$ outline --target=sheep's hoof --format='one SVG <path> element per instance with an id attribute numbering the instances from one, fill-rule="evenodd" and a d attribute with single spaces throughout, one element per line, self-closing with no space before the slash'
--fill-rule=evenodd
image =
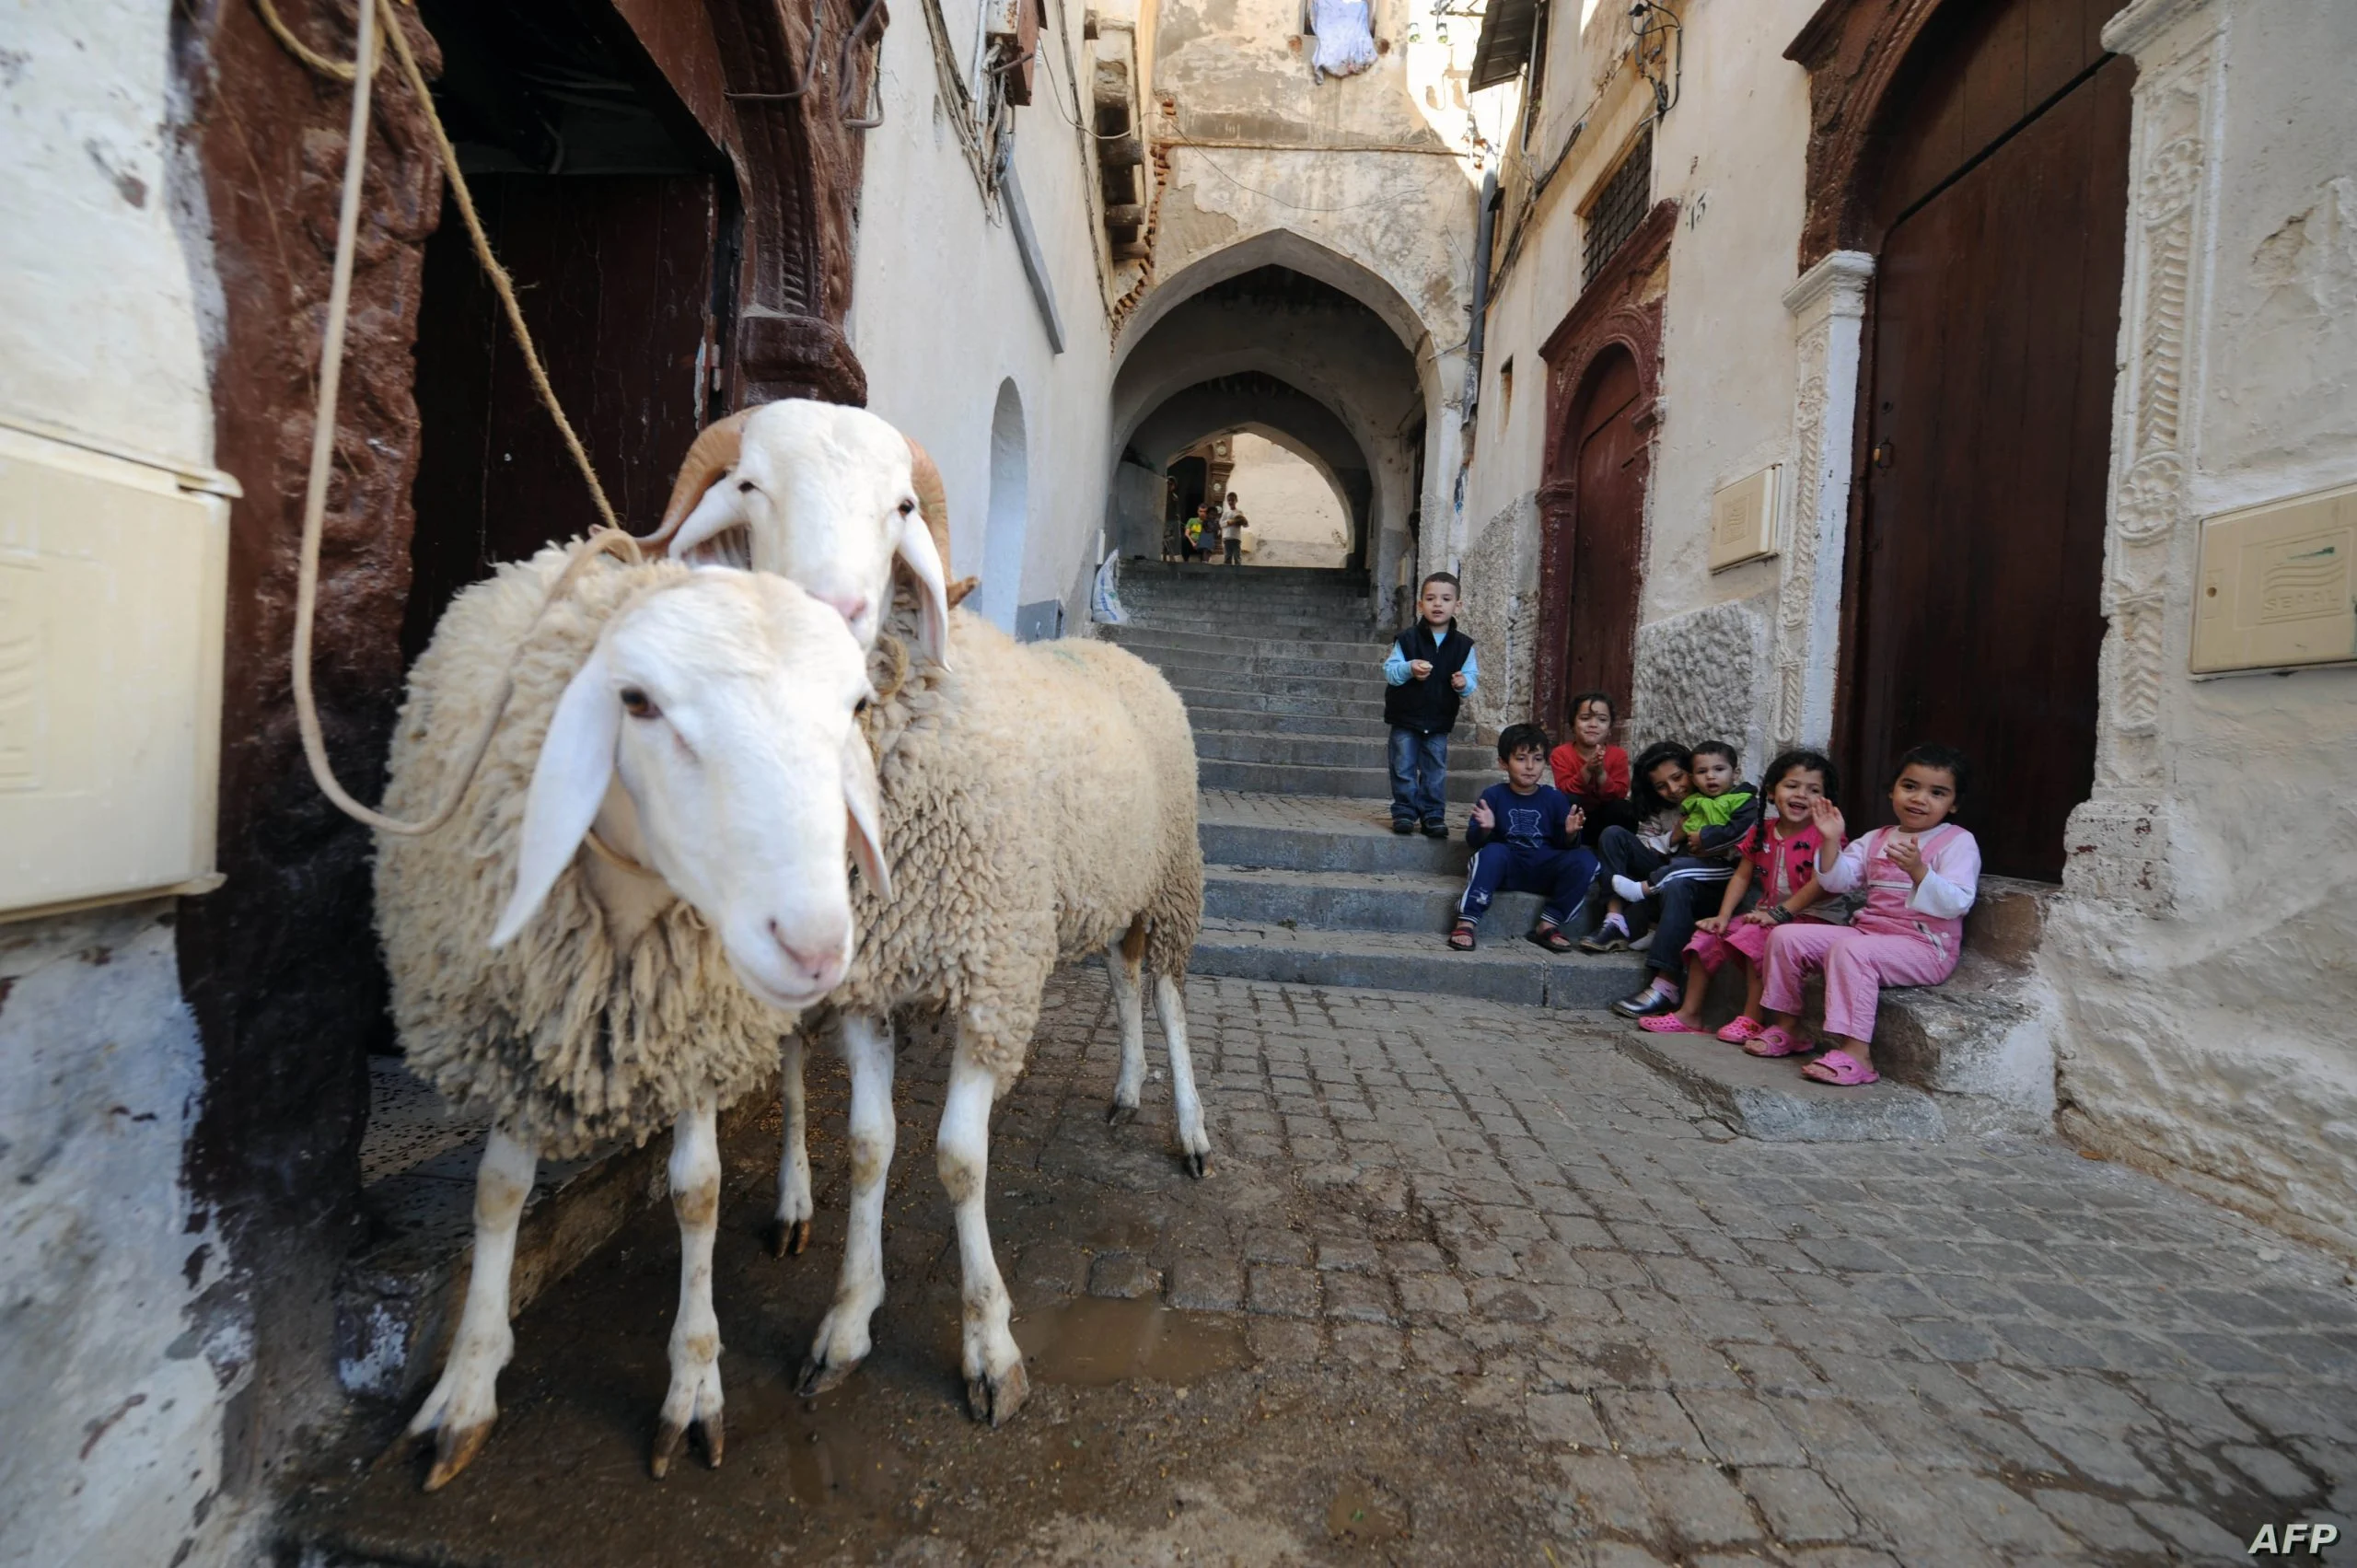
<path id="1" fill-rule="evenodd" d="M 1018 1411 L 1028 1397 L 1028 1376 L 1022 1362 L 1017 1359 L 1004 1376 L 994 1381 L 986 1377 L 969 1379 L 967 1392 L 970 1414 L 973 1420 L 986 1422 L 994 1428 L 1002 1426 Z"/>
<path id="2" fill-rule="evenodd" d="M 832 1389 L 847 1378 L 858 1367 L 856 1362 L 839 1366 L 824 1364 L 814 1357 L 804 1363 L 796 1390 L 800 1397 L 810 1398 Z"/>
<path id="3" fill-rule="evenodd" d="M 692 1420 L 684 1427 L 667 1419 L 660 1421 L 650 1461 L 650 1469 L 653 1479 L 664 1480 L 691 1427 L 701 1429 L 703 1438 L 708 1468 L 719 1469 L 724 1457 L 725 1438 L 722 1414 L 715 1412 L 710 1417 Z"/>
<path id="4" fill-rule="evenodd" d="M 1138 1114 L 1139 1108 L 1135 1105 L 1126 1105 L 1117 1102 L 1109 1108 L 1106 1119 L 1108 1127 L 1119 1127 L 1127 1125 L 1133 1121 Z"/>
<path id="5" fill-rule="evenodd" d="M 780 1259 L 792 1255 L 798 1256 L 807 1249 L 811 1235 L 811 1223 L 807 1218 L 790 1223 L 779 1218 L 774 1218 L 764 1227 L 763 1239 L 772 1256 Z"/>
<path id="6" fill-rule="evenodd" d="M 1210 1172 L 1210 1159 L 1207 1152 L 1189 1151 L 1184 1155 L 1184 1164 L 1190 1175 L 1196 1179 L 1205 1179 Z"/>
<path id="7" fill-rule="evenodd" d="M 495 1421 L 494 1417 L 467 1427 L 455 1429 L 447 1425 L 436 1429 L 435 1440 L 435 1459 L 424 1481 L 423 1490 L 427 1493 L 437 1492 L 470 1465 L 483 1448 Z"/>

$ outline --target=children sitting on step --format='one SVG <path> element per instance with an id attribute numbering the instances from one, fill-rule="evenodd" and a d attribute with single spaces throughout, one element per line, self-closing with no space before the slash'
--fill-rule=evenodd
<path id="1" fill-rule="evenodd" d="M 1604 869 L 1591 896 L 1601 900 L 1605 910 L 1596 929 L 1579 942 L 1583 952 L 1600 954 L 1624 950 L 1631 945 L 1648 904 L 1639 900 L 1635 908 L 1613 888 L 1617 877 L 1643 882 L 1666 865 L 1683 829 L 1682 803 L 1691 793 L 1692 752 L 1678 741 L 1660 741 L 1642 751 L 1633 767 L 1631 807 L 1635 819 L 1632 826 L 1607 826 L 1596 838 L 1596 850 Z"/>
<path id="2" fill-rule="evenodd" d="M 1775 1057 L 1815 1051 L 1798 1022 L 1806 975 L 1821 970 L 1825 977 L 1824 1041 L 1832 1047 L 1803 1068 L 1805 1076 L 1843 1087 L 1877 1082 L 1870 1051 L 1881 985 L 1936 985 L 1952 974 L 1960 958 L 1963 918 L 1976 900 L 1981 856 L 1972 833 L 1949 819 L 1971 781 L 1963 754 L 1946 746 L 1921 745 L 1902 755 L 1889 790 L 1895 826 L 1875 829 L 1844 848 L 1844 819 L 1829 798 L 1817 802 L 1812 819 L 1819 839 L 1818 882 L 1829 894 L 1865 889 L 1866 902 L 1849 925 L 1789 923 L 1772 930 L 1767 946 L 1764 1004 L 1773 1014 L 1773 1024 L 1743 1048 L 1753 1055 Z"/>
<path id="3" fill-rule="evenodd" d="M 1392 787 L 1392 831 L 1402 835 L 1421 830 L 1429 837 L 1446 838 L 1447 745 L 1464 697 L 1478 689 L 1479 670 L 1472 639 L 1456 628 L 1459 591 L 1458 578 L 1445 572 L 1426 576 L 1420 587 L 1418 621 L 1399 633 L 1382 666 L 1386 680 L 1385 717 L 1389 728 L 1389 761 Z"/>
<path id="4" fill-rule="evenodd" d="M 1595 855 L 1580 842 L 1581 812 L 1562 791 L 1542 782 L 1548 770 L 1549 738 L 1537 725 L 1520 724 L 1504 729 L 1496 749 L 1507 780 L 1485 790 L 1472 808 L 1467 836 L 1475 852 L 1447 946 L 1467 952 L 1476 946 L 1475 931 L 1495 895 L 1500 891 L 1542 893 L 1548 900 L 1527 939 L 1553 952 L 1569 952 L 1573 945 L 1562 929 L 1583 900 L 1597 872 Z"/>
<path id="5" fill-rule="evenodd" d="M 1813 749 L 1794 749 L 1776 757 L 1763 776 L 1764 817 L 1739 842 L 1740 853 L 1715 914 L 1700 922 L 1686 947 L 1683 998 L 1678 1011 L 1640 1018 L 1639 1028 L 1653 1033 L 1699 1033 L 1709 977 L 1731 958 L 1747 975 L 1747 997 L 1741 1012 L 1716 1033 L 1719 1040 L 1737 1045 L 1760 1036 L 1765 954 L 1771 931 L 1794 921 L 1822 922 L 1825 909 L 1840 915 L 1839 901 L 1828 906 L 1817 876 L 1820 838 L 1813 819 L 1817 804 L 1836 797 L 1839 775 L 1830 759 Z"/>
<path id="6" fill-rule="evenodd" d="M 1658 898 L 1660 919 L 1646 957 L 1651 977 L 1647 986 L 1612 1005 L 1613 1010 L 1626 1017 L 1640 1018 L 1675 1011 L 1683 999 L 1684 950 L 1701 914 L 1721 893 L 1734 871 L 1735 845 L 1759 819 L 1758 793 L 1753 785 L 1738 781 L 1736 751 L 1724 741 L 1706 741 L 1692 748 L 1692 791 L 1680 805 L 1682 819 L 1673 856 L 1663 868 L 1643 879 L 1616 874 L 1609 886 L 1625 901 Z"/>
<path id="7" fill-rule="evenodd" d="M 1549 761 L 1556 784 L 1582 810 L 1586 821 L 1583 839 L 1592 849 L 1599 844 L 1601 833 L 1610 827 L 1630 827 L 1637 818 L 1631 803 L 1631 775 L 1628 753 L 1608 740 L 1617 717 L 1612 698 L 1602 691 L 1578 692 L 1571 701 L 1572 735 L 1555 749 Z"/>

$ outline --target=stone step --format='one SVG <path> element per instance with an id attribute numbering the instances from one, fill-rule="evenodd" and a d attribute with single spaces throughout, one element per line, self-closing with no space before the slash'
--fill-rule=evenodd
<path id="1" fill-rule="evenodd" d="M 1320 692 L 1300 693 L 1258 688 L 1206 687 L 1181 679 L 1170 679 L 1174 691 L 1190 708 L 1240 710 L 1275 715 L 1297 714 L 1381 723 L 1384 709 L 1379 695 L 1338 698 Z M 1273 719 L 1270 727 L 1280 727 Z"/>
<path id="2" fill-rule="evenodd" d="M 1168 675 L 1191 674 L 1199 682 L 1256 684 L 1268 680 L 1329 680 L 1362 686 L 1375 686 L 1381 681 L 1382 649 L 1370 649 L 1364 657 L 1318 658 L 1287 652 L 1283 644 L 1259 645 L 1263 651 L 1232 657 L 1190 650 L 1150 648 L 1125 644 L 1121 645 Z"/>
<path id="3" fill-rule="evenodd" d="M 1886 1074 L 1882 1083 L 1845 1089 L 1804 1078 L 1794 1059 L 1758 1059 L 1709 1035 L 1654 1035 L 1632 1027 L 1615 1041 L 1625 1053 L 1678 1085 L 1704 1109 L 1741 1134 L 1769 1142 L 1861 1142 L 1940 1139 L 1947 1133 L 1947 1121 L 1933 1096 Z"/>
<path id="4" fill-rule="evenodd" d="M 1369 585 L 1369 575 L 1364 570 L 1343 567 L 1275 566 L 1228 567 L 1217 563 L 1163 562 L 1132 558 L 1123 561 L 1120 569 L 1124 586 L 1132 581 L 1190 583 L 1225 575 L 1271 582 L 1350 587 L 1364 593 Z"/>
<path id="5" fill-rule="evenodd" d="M 1258 730 L 1208 728 L 1198 723 L 1194 730 L 1198 758 L 1243 762 L 1282 763 L 1387 770 L 1387 742 L 1379 726 L 1357 736 L 1290 734 L 1291 726 Z"/>
<path id="6" fill-rule="evenodd" d="M 1302 871 L 1211 863 L 1206 865 L 1205 917 L 1275 925 L 1301 931 L 1350 931 L 1446 934 L 1464 887 L 1462 872 L 1431 869 L 1410 871 Z M 1499 894 L 1485 925 L 1515 935 L 1527 931 L 1536 921 L 1543 900 L 1537 894 Z"/>
<path id="7" fill-rule="evenodd" d="M 1287 795 L 1339 796 L 1389 800 L 1392 789 L 1387 767 L 1348 767 L 1236 761 L 1198 758 L 1198 782 L 1201 788 Z M 1451 803 L 1469 804 L 1495 780 L 1490 775 L 1451 772 L 1447 780 L 1446 797 Z"/>
<path id="8" fill-rule="evenodd" d="M 1977 1128 L 2046 1128 L 2056 1110 L 2055 1063 L 2052 1031 L 2034 973 L 1974 950 L 1968 929 L 1966 952 L 1955 973 L 1939 987 L 1887 989 L 1880 996 L 1874 1049 L 1876 1070 L 1957 1105 L 1959 1119 Z"/>
<path id="9" fill-rule="evenodd" d="M 1248 633 L 1229 633 L 1133 623 L 1102 628 L 1105 638 L 1149 657 L 1167 652 L 1243 657 L 1289 652 L 1311 658 L 1380 662 L 1392 641 L 1388 636 L 1369 636 L 1321 642 L 1270 637 L 1256 629 Z"/>
<path id="10" fill-rule="evenodd" d="M 1626 956 L 1552 955 L 1506 931 L 1504 916 L 1492 916 L 1486 937 L 1472 954 L 1449 950 L 1439 933 L 1296 931 L 1277 924 L 1207 920 L 1190 959 L 1194 973 L 1304 984 L 1363 987 L 1472 997 L 1504 1003 L 1565 1008 L 1601 1008 L 1632 990 L 1631 970 Z"/>
<path id="11" fill-rule="evenodd" d="M 1346 717 L 1324 712 L 1272 714 L 1266 711 L 1204 703 L 1189 703 L 1190 715 L 1199 736 L 1207 731 L 1274 734 L 1283 736 L 1328 736 L 1386 742 L 1388 731 L 1378 713 L 1372 717 Z"/>
<path id="12" fill-rule="evenodd" d="M 1199 805 L 1199 834 L 1207 864 L 1285 870 L 1422 873 L 1462 877 L 1469 853 L 1463 841 L 1465 811 L 1453 807 L 1449 814 L 1451 837 L 1442 840 L 1390 832 L 1387 798 L 1378 800 L 1263 795 L 1246 792 L 1205 791 Z"/>
<path id="13" fill-rule="evenodd" d="M 1295 613 L 1265 607 L 1239 606 L 1217 610 L 1148 611 L 1134 615 L 1131 625 L 1142 633 L 1176 636 L 1239 637 L 1248 626 L 1253 641 L 1359 647 L 1371 644 L 1382 630 L 1365 620 Z"/>

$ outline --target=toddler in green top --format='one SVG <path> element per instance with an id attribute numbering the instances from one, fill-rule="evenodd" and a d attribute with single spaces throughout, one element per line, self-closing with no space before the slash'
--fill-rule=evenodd
<path id="1" fill-rule="evenodd" d="M 1681 804 L 1685 846 L 1690 851 L 1702 849 L 1704 830 L 1729 828 L 1747 808 L 1757 815 L 1757 793 L 1748 783 L 1739 781 L 1736 758 L 1733 749 L 1719 742 L 1705 742 L 1694 749 L 1693 791 Z"/>

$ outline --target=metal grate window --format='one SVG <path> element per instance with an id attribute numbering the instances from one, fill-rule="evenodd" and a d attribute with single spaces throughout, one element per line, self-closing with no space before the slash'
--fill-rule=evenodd
<path id="1" fill-rule="evenodd" d="M 1636 228 L 1649 209 L 1652 131 L 1648 128 L 1605 181 L 1586 215 L 1583 275 L 1584 288 Z"/>

